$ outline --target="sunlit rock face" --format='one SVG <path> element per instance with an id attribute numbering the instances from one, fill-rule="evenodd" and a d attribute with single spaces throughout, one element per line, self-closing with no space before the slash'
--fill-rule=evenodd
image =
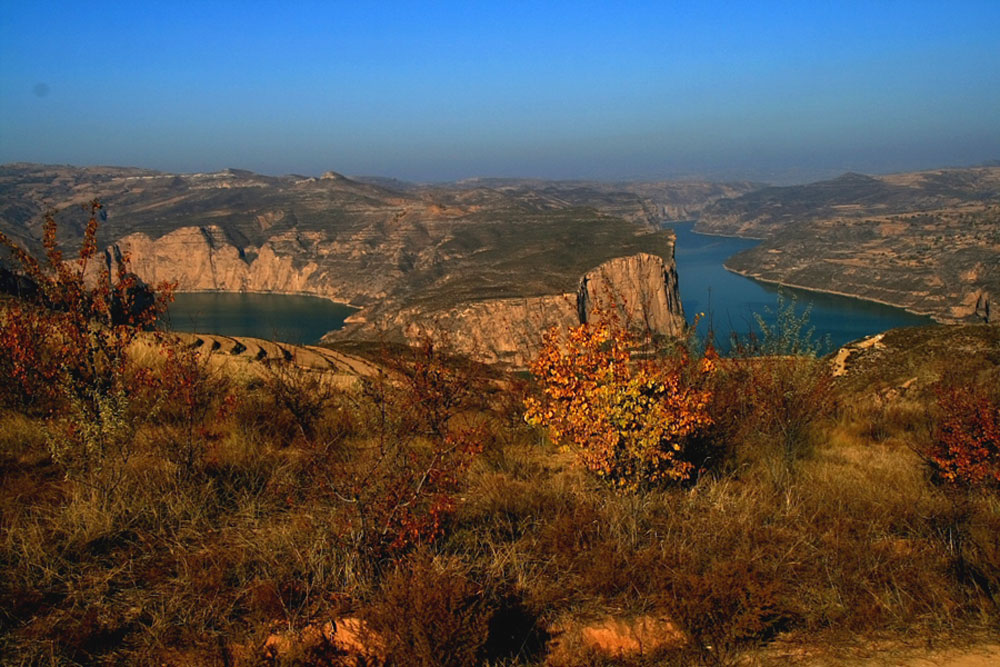
<path id="1" fill-rule="evenodd" d="M 164 280 L 177 283 L 177 291 L 188 292 L 211 291 L 304 294 L 345 301 L 358 296 L 376 298 L 384 294 L 385 280 L 376 277 L 365 280 L 356 279 L 357 271 L 340 271 L 342 264 L 349 264 L 349 258 L 333 256 L 323 248 L 324 235 L 315 233 L 306 235 L 283 234 L 272 237 L 259 246 L 239 246 L 219 226 L 183 227 L 154 239 L 143 233 L 129 234 L 113 246 L 113 252 L 129 257 L 132 270 L 148 283 L 157 283 Z"/>
<path id="2" fill-rule="evenodd" d="M 578 317 L 581 322 L 587 322 L 601 312 L 615 312 L 624 323 L 655 333 L 669 335 L 678 335 L 683 331 L 684 321 L 683 312 L 679 297 L 677 272 L 672 257 L 669 263 L 660 257 L 646 253 L 640 253 L 632 256 L 613 259 L 588 272 L 582 279 L 577 295 Z"/>
<path id="3" fill-rule="evenodd" d="M 601 264 L 581 277 L 577 292 L 526 298 L 484 300 L 441 311 L 426 312 L 417 308 L 405 309 L 382 323 L 386 329 L 399 329 L 407 340 L 414 343 L 427 338 L 444 343 L 454 351 L 487 363 L 504 363 L 519 367 L 525 366 L 540 350 L 544 333 L 553 327 L 565 328 L 589 321 L 603 313 L 618 312 L 617 321 L 654 333 L 675 336 L 683 332 L 685 324 L 678 288 L 678 280 L 674 260 L 640 252 L 634 256 L 616 258 Z"/>

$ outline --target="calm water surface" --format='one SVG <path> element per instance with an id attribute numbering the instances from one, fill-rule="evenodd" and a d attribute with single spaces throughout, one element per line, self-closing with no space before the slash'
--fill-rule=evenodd
<path id="1" fill-rule="evenodd" d="M 344 319 L 354 312 L 355 308 L 317 297 L 269 294 L 219 293 L 183 293 L 177 295 L 166 316 L 164 326 L 175 331 L 217 334 L 231 336 L 248 336 L 299 344 L 315 344 L 326 332 L 344 327 Z"/>
<path id="2" fill-rule="evenodd" d="M 761 283 L 726 270 L 722 265 L 730 256 L 756 245 L 759 241 L 704 235 L 693 232 L 693 222 L 668 223 L 677 235 L 676 256 L 680 293 L 686 317 L 690 323 L 699 312 L 707 315 L 699 324 L 699 334 L 705 335 L 712 321 L 720 347 L 727 349 L 731 331 L 743 335 L 757 327 L 752 313 L 760 313 L 768 323 L 775 319 L 765 310 L 776 308 L 778 287 Z M 862 300 L 787 288 L 780 288 L 786 297 L 795 297 L 801 309 L 807 304 L 812 304 L 809 320 L 819 338 L 828 335 L 835 347 L 891 328 L 929 324 L 933 321 L 928 317 L 913 315 L 901 309 Z"/>

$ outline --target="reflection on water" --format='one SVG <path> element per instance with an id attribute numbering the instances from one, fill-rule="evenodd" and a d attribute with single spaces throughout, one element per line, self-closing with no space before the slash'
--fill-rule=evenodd
<path id="1" fill-rule="evenodd" d="M 756 326 L 753 314 L 760 313 L 769 324 L 775 319 L 765 308 L 776 309 L 778 287 L 758 282 L 726 270 L 722 264 L 733 254 L 754 246 L 758 241 L 693 233 L 693 222 L 680 222 L 667 225 L 677 233 L 676 258 L 681 298 L 687 319 L 691 323 L 698 313 L 706 313 L 699 325 L 699 334 L 706 335 L 710 324 L 714 327 L 716 338 L 723 350 L 727 349 L 731 332 L 744 335 Z M 786 296 L 795 297 L 800 305 L 812 304 L 809 322 L 820 338 L 829 335 L 833 346 L 839 346 L 859 338 L 897 327 L 929 324 L 933 321 L 928 317 L 913 315 L 901 309 L 859 299 L 786 288 L 779 288 Z"/>
<path id="2" fill-rule="evenodd" d="M 294 295 L 227 293 L 178 293 L 162 324 L 170 330 L 186 332 L 209 333 L 232 336 L 248 336 L 299 344 L 315 344 L 326 332 L 343 327 L 345 319 L 357 309 L 321 298 Z"/>

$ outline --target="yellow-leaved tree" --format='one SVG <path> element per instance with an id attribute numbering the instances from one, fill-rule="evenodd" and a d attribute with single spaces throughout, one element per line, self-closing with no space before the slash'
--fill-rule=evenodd
<path id="1" fill-rule="evenodd" d="M 530 368 L 541 388 L 540 395 L 526 398 L 526 418 L 529 423 L 545 427 L 553 441 L 572 449 L 586 467 L 619 488 L 632 491 L 654 482 L 687 480 L 694 469 L 685 447 L 711 424 L 708 406 L 712 393 L 703 387 L 716 362 L 711 350 L 694 366 L 685 352 L 665 356 L 650 353 L 637 334 L 610 317 L 570 328 L 565 334 L 555 328 L 545 334 L 543 349 Z"/>

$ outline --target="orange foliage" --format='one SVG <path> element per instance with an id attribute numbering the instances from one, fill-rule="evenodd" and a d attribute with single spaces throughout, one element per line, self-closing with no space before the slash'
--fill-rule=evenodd
<path id="1" fill-rule="evenodd" d="M 700 382 L 714 369 L 714 353 L 710 350 L 695 368 L 691 368 L 686 353 L 676 357 L 648 356 L 639 359 L 634 353 L 639 347 L 639 337 L 611 319 L 574 327 L 563 337 L 556 328 L 546 333 L 542 350 L 530 369 L 541 385 L 541 396 L 526 399 L 526 418 L 530 423 L 547 427 L 552 440 L 574 448 L 581 462 L 589 469 L 619 487 L 632 491 L 647 483 L 688 479 L 694 465 L 685 458 L 685 445 L 712 423 L 707 408 L 712 394 Z"/>
<path id="2" fill-rule="evenodd" d="M 933 444 L 929 452 L 929 459 L 936 475 L 945 482 L 977 486 L 1000 484 L 1000 405 L 980 391 L 967 387 L 953 387 L 939 391 L 938 406 L 943 412 L 943 417 L 937 427 Z"/>

